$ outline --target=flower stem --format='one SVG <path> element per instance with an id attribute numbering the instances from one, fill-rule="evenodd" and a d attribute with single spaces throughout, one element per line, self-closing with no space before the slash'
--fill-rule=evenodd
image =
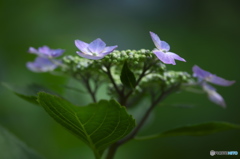
<path id="1" fill-rule="evenodd" d="M 107 71 L 104 71 L 108 76 L 110 80 L 114 87 L 114 88 L 118 94 L 119 96 L 119 100 L 121 105 L 123 103 L 121 101 L 124 99 L 121 97 L 124 97 L 124 93 L 125 92 L 121 91 L 120 90 L 115 82 L 110 69 L 110 66 L 105 66 Z"/>
<path id="2" fill-rule="evenodd" d="M 142 127 L 149 116 L 151 112 L 158 104 L 158 103 L 162 101 L 165 97 L 174 92 L 178 89 L 180 85 L 179 84 L 174 86 L 173 86 L 167 90 L 162 92 L 159 97 L 155 100 L 153 100 L 150 106 L 147 111 L 146 111 L 144 115 L 135 129 L 125 138 L 117 142 L 110 146 L 106 159 L 113 159 L 116 152 L 118 148 L 118 147 L 134 138 L 139 131 Z"/>
<path id="3" fill-rule="evenodd" d="M 146 71 L 151 67 L 151 65 L 148 67 L 146 67 L 145 63 L 143 69 L 136 82 L 136 86 L 138 86 L 141 80 L 145 75 Z M 125 99 L 125 105 L 126 103 L 126 102 L 130 96 L 134 91 L 133 89 L 127 93 L 123 98 Z"/>
<path id="4" fill-rule="evenodd" d="M 95 86 L 95 90 L 94 91 L 91 87 L 89 78 L 85 77 L 84 76 L 80 74 L 81 79 L 77 78 L 79 77 L 75 75 L 74 78 L 79 81 L 83 83 L 83 84 L 86 88 L 90 95 L 94 103 L 98 102 L 97 101 L 96 97 L 96 93 L 98 86 Z"/>
<path id="5" fill-rule="evenodd" d="M 145 77 L 147 75 L 147 71 L 155 64 L 157 63 L 155 62 L 149 65 L 145 65 L 147 64 L 145 62 L 141 73 L 138 78 L 136 82 L 136 86 L 138 86 L 140 83 L 143 77 Z M 131 96 L 134 91 L 134 89 L 130 90 L 123 98 L 125 99 L 126 102 L 130 96 Z"/>
<path id="6" fill-rule="evenodd" d="M 95 94 L 95 91 L 93 91 L 90 85 L 89 80 L 86 80 L 85 83 L 86 83 L 86 87 L 91 96 L 94 103 L 96 103 L 97 102 Z"/>

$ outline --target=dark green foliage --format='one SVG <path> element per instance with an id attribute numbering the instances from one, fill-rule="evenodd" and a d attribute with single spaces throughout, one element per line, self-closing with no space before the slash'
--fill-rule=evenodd
<path id="1" fill-rule="evenodd" d="M 136 79 L 133 73 L 129 68 L 127 62 L 125 62 L 122 68 L 121 74 L 120 78 L 123 85 L 130 88 L 135 88 L 136 84 Z"/>

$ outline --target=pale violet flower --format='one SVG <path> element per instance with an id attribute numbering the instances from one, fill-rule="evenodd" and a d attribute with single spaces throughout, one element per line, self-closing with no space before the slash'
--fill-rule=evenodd
<path id="1" fill-rule="evenodd" d="M 48 58 L 54 58 L 62 55 L 65 50 L 61 49 L 51 49 L 47 46 L 41 46 L 43 47 L 38 47 L 40 48 L 36 49 L 32 47 L 29 48 L 28 52 L 31 53 L 36 54 L 41 57 Z"/>
<path id="2" fill-rule="evenodd" d="M 61 64 L 61 62 L 57 60 L 53 60 L 53 59 L 51 60 L 47 58 L 41 57 L 37 57 L 34 62 L 29 62 L 26 64 L 27 68 L 34 72 L 47 72 L 52 71 L 57 67 L 60 62 Z"/>
<path id="3" fill-rule="evenodd" d="M 207 93 L 209 100 L 218 105 L 223 106 L 221 107 L 226 107 L 225 101 L 224 101 L 223 97 L 219 94 L 217 92 L 215 88 L 210 85 L 208 85 L 208 84 L 204 82 L 200 85 L 202 86 L 204 91 Z"/>
<path id="4" fill-rule="evenodd" d="M 229 86 L 235 83 L 235 81 L 230 81 L 217 76 L 216 75 L 206 71 L 200 68 L 199 66 L 195 65 L 192 69 L 194 73 L 194 76 L 200 78 L 198 79 L 203 80 L 217 85 L 224 86 Z"/>
<path id="5" fill-rule="evenodd" d="M 178 55 L 172 52 L 169 52 L 170 48 L 170 45 L 166 42 L 165 41 L 161 41 L 157 34 L 156 34 L 152 32 L 150 32 L 151 37 L 156 47 L 157 48 L 153 50 L 153 52 L 158 58 L 158 59 L 162 61 L 163 63 L 168 64 L 176 65 L 175 59 L 176 60 L 182 61 L 186 62 L 185 59 L 184 59 Z"/>
<path id="6" fill-rule="evenodd" d="M 213 102 L 216 104 L 221 106 L 224 107 L 226 106 L 225 102 L 223 98 L 220 94 L 217 93 L 215 88 L 208 84 L 206 83 L 209 82 L 217 85 L 224 86 L 229 86 L 235 83 L 235 81 L 230 81 L 217 76 L 200 68 L 199 66 L 195 65 L 192 69 L 194 73 L 193 75 L 198 78 L 198 83 L 208 95 L 208 98 Z"/>
<path id="7" fill-rule="evenodd" d="M 85 58 L 90 59 L 96 60 L 101 59 L 105 56 L 112 52 L 114 49 L 118 47 L 117 45 L 113 46 L 106 47 L 105 41 L 104 43 L 100 38 L 99 38 L 89 43 L 89 44 L 79 40 L 75 40 L 75 44 L 76 46 L 80 51 L 75 52 L 80 56 Z"/>

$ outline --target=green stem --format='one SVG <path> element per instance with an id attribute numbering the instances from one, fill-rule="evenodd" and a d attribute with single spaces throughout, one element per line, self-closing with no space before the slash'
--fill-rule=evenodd
<path id="1" fill-rule="evenodd" d="M 144 63 L 144 66 L 142 72 L 139 76 L 139 77 L 136 82 L 136 86 L 138 86 L 141 80 L 145 75 L 146 71 L 151 67 L 146 67 Z M 123 98 L 124 98 L 126 103 L 127 100 L 133 92 L 134 90 L 133 89 L 127 93 Z"/>
<path id="2" fill-rule="evenodd" d="M 118 148 L 118 147 L 134 138 L 135 136 L 139 131 L 144 124 L 147 119 L 149 116 L 151 112 L 158 104 L 160 102 L 167 96 L 177 90 L 179 90 L 178 89 L 180 85 L 179 84 L 170 88 L 166 91 L 163 91 L 157 99 L 153 101 L 148 109 L 145 113 L 144 115 L 140 121 L 137 127 L 125 138 L 117 142 L 110 146 L 106 159 L 113 159 L 116 152 Z"/>
<path id="3" fill-rule="evenodd" d="M 85 81 L 86 87 L 91 96 L 94 103 L 98 102 L 97 101 L 95 94 L 96 91 L 93 91 L 90 85 L 89 80 L 87 80 Z"/>
<path id="4" fill-rule="evenodd" d="M 92 90 L 91 86 L 89 82 L 89 78 L 85 77 L 84 76 L 80 74 L 81 79 L 78 78 L 77 75 L 74 75 L 74 78 L 79 81 L 82 82 L 83 82 L 83 84 L 86 88 L 90 95 L 94 103 L 98 102 L 97 101 L 96 96 L 96 91 L 97 91 L 95 87 L 95 90 Z"/>
<path id="5" fill-rule="evenodd" d="M 94 153 L 95 159 L 101 159 L 101 158 L 98 152 L 94 151 Z"/>
<path id="6" fill-rule="evenodd" d="M 147 67 L 145 62 L 141 73 L 138 78 L 136 82 L 136 86 L 138 86 L 141 81 L 143 77 L 147 75 L 146 73 L 156 62 L 153 63 L 149 65 Z M 124 98 L 126 102 L 128 99 L 134 91 L 133 89 L 127 93 L 123 98 Z"/>
<path id="7" fill-rule="evenodd" d="M 118 94 L 119 96 L 119 100 L 120 104 L 123 104 L 124 102 L 123 103 L 124 99 L 124 93 L 122 90 L 121 92 L 114 80 L 110 69 L 110 66 L 105 66 L 107 71 L 104 71 L 108 76 L 110 80 L 114 87 L 114 88 Z"/>
<path id="8" fill-rule="evenodd" d="M 117 144 L 117 142 L 112 145 L 110 147 L 108 151 L 108 153 L 106 159 L 113 159 L 117 150 L 117 149 L 120 145 Z"/>

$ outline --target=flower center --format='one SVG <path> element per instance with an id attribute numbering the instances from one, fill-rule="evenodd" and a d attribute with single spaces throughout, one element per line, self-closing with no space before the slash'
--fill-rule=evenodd
<path id="1" fill-rule="evenodd" d="M 92 53 L 93 56 L 97 56 L 99 54 L 95 53 Z"/>
<path id="2" fill-rule="evenodd" d="M 167 50 L 163 49 L 161 51 L 165 53 L 167 53 Z"/>

